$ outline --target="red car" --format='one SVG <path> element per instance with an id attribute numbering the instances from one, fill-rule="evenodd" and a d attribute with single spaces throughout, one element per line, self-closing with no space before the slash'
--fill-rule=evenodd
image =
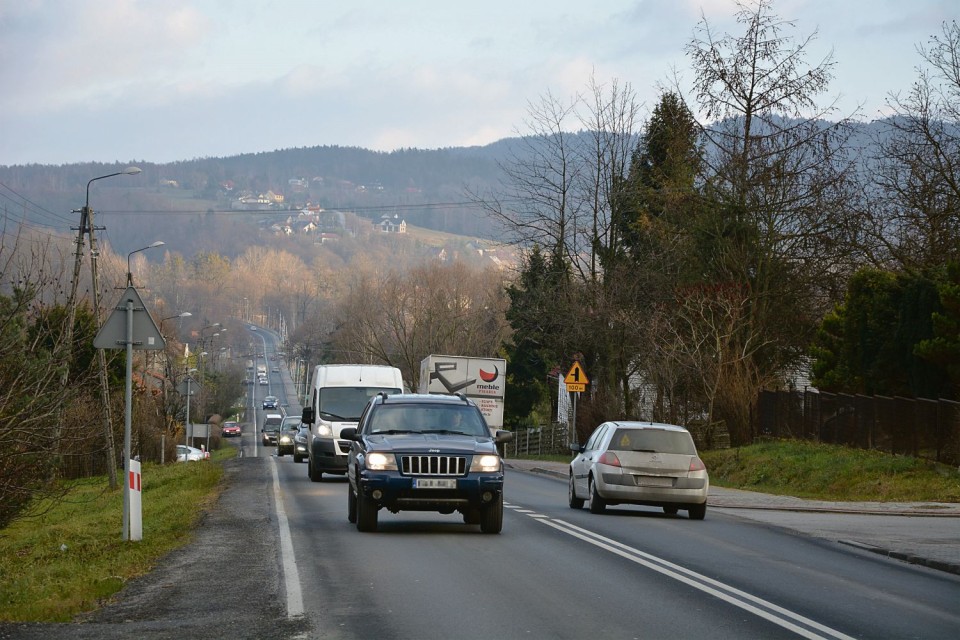
<path id="1" fill-rule="evenodd" d="M 241 436 L 241 428 L 238 422 L 232 421 L 228 421 L 223 423 L 222 430 L 222 437 L 237 437 Z"/>

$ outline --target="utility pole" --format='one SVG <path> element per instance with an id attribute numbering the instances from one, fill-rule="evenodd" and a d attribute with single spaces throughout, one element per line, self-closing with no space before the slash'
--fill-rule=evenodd
<path id="1" fill-rule="evenodd" d="M 83 255 L 84 239 L 87 223 L 87 206 L 81 210 L 81 217 L 76 244 L 74 269 L 71 282 L 71 288 L 67 303 L 67 319 L 62 338 L 57 348 L 60 353 L 60 364 L 61 368 L 60 385 L 61 390 L 65 390 L 69 382 L 70 368 L 72 363 L 73 345 L 73 339 L 76 311 L 76 300 Z M 54 443 L 55 469 L 59 469 L 62 452 L 61 448 L 62 426 L 64 421 L 65 395 L 60 392 L 57 416 L 54 426 Z"/>
<path id="2" fill-rule="evenodd" d="M 87 182 L 85 204 L 81 211 L 81 219 L 76 242 L 75 261 L 70 293 L 67 303 L 67 321 L 62 342 L 59 347 L 62 359 L 61 387 L 65 390 L 69 382 L 70 365 L 73 361 L 73 339 L 77 302 L 77 294 L 83 254 L 84 234 L 90 234 L 93 301 L 93 309 L 98 332 L 101 326 L 99 312 L 99 285 L 97 275 L 96 259 L 98 251 L 95 242 L 93 218 L 93 211 L 90 205 L 90 187 L 94 181 L 120 175 L 135 175 L 141 173 L 141 169 L 137 167 L 129 167 L 121 171 L 93 178 Z M 105 419 L 105 434 L 107 449 L 107 461 L 110 489 L 117 489 L 115 450 L 110 413 L 109 392 L 105 355 L 102 350 L 98 350 L 102 393 L 102 401 Z M 61 392 L 61 397 L 56 424 L 54 427 L 55 453 L 59 466 L 64 413 L 64 396 Z"/>
<path id="3" fill-rule="evenodd" d="M 109 378 L 107 366 L 105 349 L 97 349 L 98 362 L 101 385 L 101 397 L 104 425 L 105 443 L 107 451 L 107 465 L 110 489 L 117 488 L 116 452 L 112 423 L 112 413 L 109 388 Z M 87 207 L 88 229 L 90 240 L 92 291 L 92 295 L 95 323 L 95 327 L 98 333 L 102 327 L 100 312 L 100 300 L 98 273 L 98 255 L 99 251 L 96 242 L 93 210 Z"/>

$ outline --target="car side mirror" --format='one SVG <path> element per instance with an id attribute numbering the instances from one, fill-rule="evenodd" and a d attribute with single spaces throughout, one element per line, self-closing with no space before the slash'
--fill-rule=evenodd
<path id="1" fill-rule="evenodd" d="M 304 407 L 302 411 L 301 420 L 304 424 L 313 425 L 314 421 L 313 407 Z"/>
<path id="2" fill-rule="evenodd" d="M 357 440 L 357 427 L 348 427 L 341 430 L 340 434 L 340 438 L 350 440 Z"/>
<path id="3" fill-rule="evenodd" d="M 572 452 L 576 453 L 583 453 L 585 450 L 585 446 L 579 443 L 573 442 L 575 443 L 570 443 L 569 447 Z"/>
<path id="4" fill-rule="evenodd" d="M 514 433 L 510 431 L 502 430 L 497 430 L 495 436 L 495 443 L 498 444 L 510 442 L 514 441 Z"/>

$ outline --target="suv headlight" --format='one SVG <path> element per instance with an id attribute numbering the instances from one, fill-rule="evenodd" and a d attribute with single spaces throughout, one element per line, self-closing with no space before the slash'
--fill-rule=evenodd
<path id="1" fill-rule="evenodd" d="M 484 455 L 474 456 L 471 463 L 470 472 L 496 472 L 501 470 L 501 458 L 497 455 L 488 454 Z"/>
<path id="2" fill-rule="evenodd" d="M 391 454 L 387 454 L 376 452 L 366 454 L 365 463 L 366 468 L 370 470 L 381 471 L 394 471 L 398 470 L 395 456 Z"/>
<path id="3" fill-rule="evenodd" d="M 291 439 L 289 435 L 283 435 L 280 439 L 281 444 L 282 443 L 290 443 Z"/>

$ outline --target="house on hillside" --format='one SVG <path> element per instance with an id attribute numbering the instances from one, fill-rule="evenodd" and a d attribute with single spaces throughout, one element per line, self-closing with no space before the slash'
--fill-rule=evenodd
<path id="1" fill-rule="evenodd" d="M 388 214 L 384 214 L 379 225 L 380 232 L 387 233 L 406 233 L 406 222 L 395 213 L 392 217 Z"/>

